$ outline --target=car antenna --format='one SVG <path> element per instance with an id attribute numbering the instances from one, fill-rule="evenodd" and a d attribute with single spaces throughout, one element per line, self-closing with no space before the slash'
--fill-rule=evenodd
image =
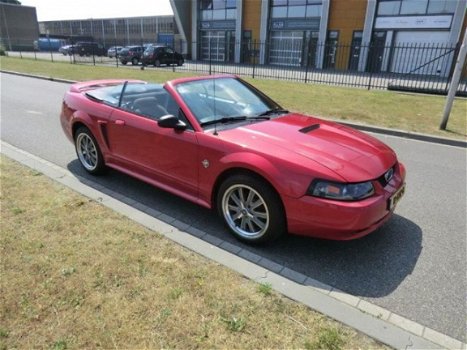
<path id="1" fill-rule="evenodd" d="M 213 78 L 213 89 L 214 93 L 213 100 L 214 114 L 214 118 L 217 119 L 216 106 L 216 78 Z M 217 127 L 217 121 L 214 125 L 214 131 L 213 135 L 218 136 Z"/>

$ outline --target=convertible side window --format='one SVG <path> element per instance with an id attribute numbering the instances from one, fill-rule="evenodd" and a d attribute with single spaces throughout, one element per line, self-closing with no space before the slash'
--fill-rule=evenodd
<path id="1" fill-rule="evenodd" d="M 163 90 L 162 86 L 157 84 L 128 84 L 122 96 L 120 108 L 130 112 L 150 119 L 157 120 L 161 117 L 168 114 L 167 110 L 165 107 L 166 103 L 165 90 Z"/>
<path id="2" fill-rule="evenodd" d="M 134 84 L 127 84 L 122 96 L 121 101 L 120 108 L 136 115 L 157 121 L 159 119 L 163 116 L 171 114 L 177 117 L 187 124 L 187 129 L 194 130 L 184 115 L 181 111 L 179 106 L 166 89 L 160 84 L 143 84 L 138 83 Z"/>
<path id="3" fill-rule="evenodd" d="M 139 114 L 150 118 L 156 120 L 165 115 L 169 114 L 157 97 L 153 96 L 149 96 L 145 97 L 139 97 L 134 100 L 132 107 L 133 111 Z"/>

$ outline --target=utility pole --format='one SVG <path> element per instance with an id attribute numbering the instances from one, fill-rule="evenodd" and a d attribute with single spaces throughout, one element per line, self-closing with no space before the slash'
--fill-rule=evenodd
<path id="1" fill-rule="evenodd" d="M 459 83 L 464 63 L 466 58 L 467 48 L 467 31 L 464 35 L 463 41 L 457 57 L 456 64 L 451 82 L 448 93 L 445 106 L 442 120 L 440 126 L 440 130 L 445 130 L 447 125 L 450 114 Z"/>

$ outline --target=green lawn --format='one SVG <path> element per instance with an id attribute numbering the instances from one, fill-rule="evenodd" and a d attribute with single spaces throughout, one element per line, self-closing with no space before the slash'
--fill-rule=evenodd
<path id="1" fill-rule="evenodd" d="M 440 123 L 446 97 L 417 94 L 401 93 L 389 91 L 360 89 L 272 80 L 247 78 L 245 79 L 263 91 L 289 110 L 338 120 L 351 121 L 360 123 L 404 130 L 408 131 L 432 134 L 450 138 L 467 139 L 467 99 L 461 98 L 456 98 L 446 132 L 438 129 Z M 2 57 L 0 63 L 2 69 L 43 75 L 49 77 L 77 80 L 84 80 L 104 78 L 133 78 L 156 82 L 161 82 L 180 77 L 197 74 L 182 72 L 173 72 L 168 69 L 157 69 L 150 66 L 143 71 L 136 69 L 82 65 L 25 59 Z"/>
<path id="2" fill-rule="evenodd" d="M 125 349 L 166 348 L 191 349 L 195 348 L 252 349 L 388 349 L 370 338 L 282 296 L 274 292 L 269 284 L 257 284 L 224 267 L 190 251 L 112 211 L 98 203 L 80 195 L 42 175 L 2 156 L 0 161 L 2 191 L 1 198 L 0 244 L 1 248 L 0 281 L 0 349 L 66 349 L 120 348 Z"/>

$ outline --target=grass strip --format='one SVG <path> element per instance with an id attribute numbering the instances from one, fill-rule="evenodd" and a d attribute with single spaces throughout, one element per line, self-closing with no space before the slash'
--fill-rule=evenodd
<path id="1" fill-rule="evenodd" d="M 38 173 L 1 156 L 1 216 L 0 349 L 13 348 L 50 348 L 55 349 L 80 348 L 250 348 L 361 349 L 386 348 L 370 338 L 361 334 L 276 293 L 266 284 L 257 284 L 176 244 L 97 203 L 82 196 Z"/>
<path id="2" fill-rule="evenodd" d="M 418 94 L 402 93 L 380 90 L 368 90 L 361 89 L 273 80 L 245 78 L 251 83 L 270 96 L 284 107 L 292 111 L 334 119 L 403 130 L 413 132 L 417 132 L 459 139 L 467 139 L 467 98 L 456 98 L 446 132 L 439 130 L 439 126 L 445 102 L 445 97 Z M 144 71 L 128 67 L 110 67 L 73 64 L 62 62 L 51 62 L 38 60 L 1 57 L 0 62 L 2 69 L 66 79 L 77 80 L 85 80 L 109 78 L 132 78 L 161 83 L 176 78 L 197 75 L 189 72 L 174 72 L 170 69 L 147 67 Z"/>

